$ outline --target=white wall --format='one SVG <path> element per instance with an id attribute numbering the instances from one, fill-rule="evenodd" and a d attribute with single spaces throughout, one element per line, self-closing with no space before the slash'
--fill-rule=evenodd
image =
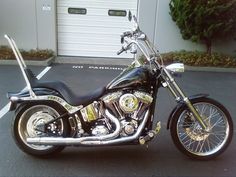
<path id="1" fill-rule="evenodd" d="M 36 48 L 37 46 L 37 36 L 36 23 L 35 4 L 35 0 L 21 0 L 20 2 L 15 0 L 1 0 L 0 5 L 0 45 L 7 44 L 7 42 L 4 37 L 4 34 L 7 34 L 13 37 L 20 48 L 29 49 Z"/>
<path id="2" fill-rule="evenodd" d="M 181 35 L 179 29 L 173 21 L 169 13 L 170 12 L 169 8 L 169 4 L 170 0 L 158 0 L 157 9 L 157 14 L 155 32 L 155 44 L 159 49 L 161 53 L 172 51 L 176 51 L 185 49 L 186 50 L 204 50 L 203 46 L 191 42 L 186 40 L 183 40 Z"/>
<path id="3" fill-rule="evenodd" d="M 19 48 L 27 49 L 37 49 L 35 48 L 44 49 L 51 49 L 56 51 L 56 23 L 55 0 L 19 0 L 21 1 L 15 0 L 1 0 L 0 5 L 0 45 L 8 45 L 8 44 L 4 37 L 4 34 L 7 34 L 13 37 L 17 44 Z M 44 6 L 50 7 L 45 10 Z"/>
<path id="4" fill-rule="evenodd" d="M 37 22 L 37 32 L 38 48 L 43 49 L 51 49 L 57 52 L 57 33 L 56 14 L 56 0 L 35 0 L 36 2 Z"/>
<path id="5" fill-rule="evenodd" d="M 139 24 L 142 31 L 145 32 L 150 40 L 150 41 L 154 42 L 155 32 L 156 18 L 157 9 L 157 4 L 158 0 L 139 0 L 138 3 L 138 14 Z"/>

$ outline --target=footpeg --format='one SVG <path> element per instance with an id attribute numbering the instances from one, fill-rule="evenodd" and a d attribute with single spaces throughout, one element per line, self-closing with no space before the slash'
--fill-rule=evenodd
<path id="1" fill-rule="evenodd" d="M 157 122 L 155 130 L 155 132 L 157 135 L 160 131 L 161 127 L 161 122 L 159 122 L 161 121 Z"/>
<path id="2" fill-rule="evenodd" d="M 153 139 L 155 136 L 156 135 L 160 132 L 161 126 L 161 122 L 157 122 L 155 130 L 152 130 L 148 132 L 146 136 L 143 136 L 139 138 L 139 142 L 142 146 L 143 145 L 147 142 Z"/>

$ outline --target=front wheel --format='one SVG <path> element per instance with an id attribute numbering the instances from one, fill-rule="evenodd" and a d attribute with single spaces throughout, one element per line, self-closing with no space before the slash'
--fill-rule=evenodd
<path id="1" fill-rule="evenodd" d="M 50 127 L 44 128 L 45 123 L 53 120 L 63 114 L 63 110 L 59 107 L 53 103 L 49 104 L 45 103 L 40 104 L 30 104 L 22 105 L 16 112 L 15 118 L 13 123 L 12 130 L 15 141 L 19 148 L 28 154 L 36 156 L 45 156 L 53 154 L 60 151 L 65 147 L 59 146 L 38 145 L 28 144 L 27 142 L 27 138 L 32 137 L 59 136 L 64 137 L 68 135 L 69 131 L 68 127 L 68 123 L 64 119 L 60 119 L 53 122 Z"/>
<path id="2" fill-rule="evenodd" d="M 232 139 L 233 133 L 233 123 L 231 117 L 229 113 L 223 105 L 212 99 L 208 98 L 199 98 L 192 101 L 191 102 L 202 118 L 208 128 L 204 131 L 201 126 L 187 107 L 188 106 L 184 106 L 179 109 L 175 115 L 172 121 L 170 129 L 172 138 L 176 146 L 180 151 L 194 159 L 204 160 L 208 160 L 214 158 L 224 152 L 230 143 Z"/>

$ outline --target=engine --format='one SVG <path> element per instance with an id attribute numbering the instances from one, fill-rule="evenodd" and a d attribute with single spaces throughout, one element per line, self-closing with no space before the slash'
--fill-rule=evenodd
<path id="1" fill-rule="evenodd" d="M 105 118 L 102 113 L 104 109 L 108 109 L 113 115 L 119 119 L 121 126 L 122 130 L 120 134 L 121 137 L 133 135 L 136 131 L 143 116 L 144 111 L 149 107 L 153 100 L 152 96 L 146 92 L 136 91 L 118 91 L 116 92 L 110 93 L 106 95 L 102 98 L 100 102 L 95 102 L 82 109 L 81 113 L 83 120 L 91 125 L 90 132 L 93 136 L 100 136 L 108 134 L 113 131 L 113 126 L 109 119 Z"/>

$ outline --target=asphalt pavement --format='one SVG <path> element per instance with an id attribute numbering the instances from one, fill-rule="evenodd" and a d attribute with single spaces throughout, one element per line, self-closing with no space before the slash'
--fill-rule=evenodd
<path id="1" fill-rule="evenodd" d="M 29 176 L 33 177 L 44 176 L 56 176 L 60 177 L 77 176 L 146 176 L 150 176 L 197 177 L 197 176 L 206 177 L 215 176 L 220 177 L 224 176 L 231 177 L 236 176 L 236 140 L 234 135 L 231 145 L 220 157 L 210 161 L 199 161 L 191 160 L 176 149 L 171 139 L 170 134 L 166 127 L 168 116 L 176 104 L 171 95 L 166 89 L 160 89 L 157 100 L 155 121 L 161 120 L 162 124 L 161 133 L 148 146 L 123 146 L 91 148 L 83 147 L 68 147 L 62 152 L 53 157 L 46 159 L 42 159 L 29 156 L 20 151 L 14 143 L 11 134 L 11 123 L 14 112 L 7 113 L 0 120 L 0 176 Z M 200 72 L 185 72 L 181 78 L 177 78 L 178 83 L 187 95 L 202 93 L 209 93 L 211 97 L 222 103 L 230 112 L 235 125 L 236 111 L 235 107 L 236 103 L 236 73 Z M 60 80 L 66 82 L 76 92 L 80 94 L 84 94 L 108 83 L 117 75 L 121 72 L 122 66 L 107 66 L 58 64 L 53 66 L 42 78 L 42 80 Z M 17 66 L 0 66 L 0 110 L 9 102 L 5 97 L 6 91 L 19 91 L 25 87 L 25 84 Z M 45 67 L 31 67 L 36 74 L 40 73 Z"/>

